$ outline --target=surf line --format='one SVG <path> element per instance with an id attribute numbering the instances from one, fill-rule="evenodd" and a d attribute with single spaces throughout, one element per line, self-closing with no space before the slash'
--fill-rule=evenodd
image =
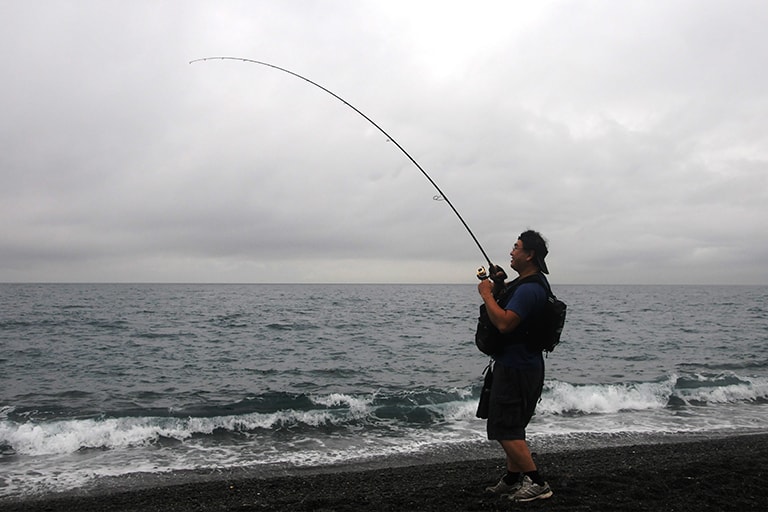
<path id="1" fill-rule="evenodd" d="M 382 133 L 389 141 L 393 142 L 396 146 L 419 170 L 438 192 L 438 195 L 433 197 L 434 200 L 445 201 L 456 215 L 479 249 L 489 266 L 494 266 L 478 240 L 464 219 L 445 194 L 436 183 L 414 158 L 386 131 L 363 112 L 335 93 L 323 86 L 297 73 L 276 65 L 265 62 L 247 58 L 237 57 L 218 56 L 216 57 L 208 57 L 195 59 L 189 62 L 191 64 L 214 60 L 230 60 L 256 64 L 269 67 L 292 75 L 324 91 L 343 103 L 356 112 L 370 123 Z M 477 274 L 480 275 L 480 269 Z"/>

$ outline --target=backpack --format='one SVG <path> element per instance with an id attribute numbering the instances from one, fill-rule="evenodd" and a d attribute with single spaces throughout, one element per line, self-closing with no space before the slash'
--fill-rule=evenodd
<path id="1" fill-rule="evenodd" d="M 537 282 L 546 288 L 547 300 L 542 310 L 530 320 L 527 331 L 506 334 L 499 332 L 489 319 L 485 304 L 480 305 L 480 313 L 475 338 L 476 345 L 481 352 L 491 356 L 499 355 L 508 343 L 523 342 L 529 350 L 534 351 L 552 352 L 559 343 L 566 317 L 567 305 L 562 301 L 556 298 L 547 282 L 539 273 L 520 280 L 513 281 L 495 300 L 504 309 L 509 298 L 517 287 L 528 282 Z"/>

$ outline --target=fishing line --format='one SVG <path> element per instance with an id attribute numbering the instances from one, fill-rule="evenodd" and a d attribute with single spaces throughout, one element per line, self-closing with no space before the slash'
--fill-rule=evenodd
<path id="1" fill-rule="evenodd" d="M 456 215 L 479 249 L 489 266 L 493 265 L 490 259 L 476 237 L 460 214 L 445 194 L 436 183 L 421 166 L 397 141 L 375 122 L 360 110 L 338 95 L 321 85 L 299 74 L 284 68 L 265 62 L 246 58 L 236 57 L 208 57 L 206 58 L 201 58 L 190 61 L 190 64 L 212 60 L 232 60 L 249 63 L 258 64 L 282 71 L 305 81 L 319 88 L 337 99 L 352 109 L 378 129 L 387 139 L 395 144 L 419 170 L 439 193 L 432 198 L 437 201 L 445 201 Z"/>

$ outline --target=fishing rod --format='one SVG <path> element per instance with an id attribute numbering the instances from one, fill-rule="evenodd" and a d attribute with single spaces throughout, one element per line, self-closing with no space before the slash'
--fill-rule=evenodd
<path id="1" fill-rule="evenodd" d="M 285 72 L 309 83 L 319 88 L 337 99 L 349 107 L 363 117 L 383 134 L 387 139 L 395 144 L 419 170 L 438 192 L 438 194 L 432 198 L 435 200 L 444 200 L 449 206 L 458 218 L 475 243 L 490 267 L 494 266 L 476 237 L 456 208 L 436 183 L 413 157 L 389 134 L 380 126 L 369 117 L 357 108 L 341 97 L 325 87 L 299 74 L 284 68 L 266 62 L 240 57 L 223 57 L 209 57 L 196 59 L 189 62 L 190 64 L 213 60 L 231 60 L 262 65 Z M 478 271 L 478 278 L 482 279 L 486 279 L 485 269 L 481 267 Z"/>

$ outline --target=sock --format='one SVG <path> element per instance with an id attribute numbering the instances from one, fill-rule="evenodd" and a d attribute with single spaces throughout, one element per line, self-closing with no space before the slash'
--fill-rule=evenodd
<path id="1" fill-rule="evenodd" d="M 532 481 L 534 483 L 538 485 L 544 485 L 545 482 L 543 478 L 540 476 L 538 471 L 536 470 L 537 471 L 526 472 L 525 475 L 529 477 Z"/>
<path id="2" fill-rule="evenodd" d="M 520 473 L 514 472 L 510 472 L 508 471 L 506 475 L 503 477 L 503 481 L 508 485 L 512 485 L 519 481 L 521 477 Z"/>

